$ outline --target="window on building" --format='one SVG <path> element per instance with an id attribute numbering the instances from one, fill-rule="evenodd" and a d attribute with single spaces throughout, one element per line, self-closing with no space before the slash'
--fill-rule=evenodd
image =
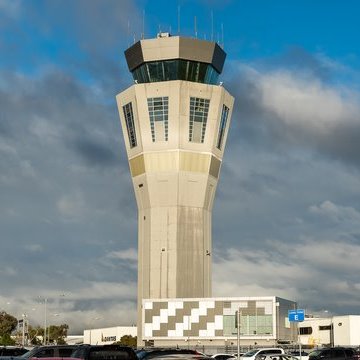
<path id="1" fill-rule="evenodd" d="M 325 325 L 323 326 L 319 326 L 319 330 L 321 331 L 322 330 L 327 330 L 327 331 L 331 330 L 331 325 Z"/>
<path id="2" fill-rule="evenodd" d="M 146 101 L 148 101 L 148 108 L 150 120 L 151 132 L 153 142 L 158 141 L 168 141 L 168 97 L 156 97 L 154 98 L 150 98 Z"/>
<path id="3" fill-rule="evenodd" d="M 223 139 L 225 132 L 226 126 L 229 112 L 229 108 L 225 105 L 223 105 L 222 111 L 219 128 L 218 135 L 217 143 L 217 147 L 220 151 L 222 148 Z"/>
<path id="4" fill-rule="evenodd" d="M 123 109 L 126 126 L 129 140 L 130 148 L 136 147 L 137 145 L 136 133 L 135 129 L 134 118 L 133 113 L 132 104 L 131 102 L 123 106 Z"/>
<path id="5" fill-rule="evenodd" d="M 209 106 L 209 100 L 200 98 L 190 97 L 190 106 L 189 129 L 189 141 L 192 142 L 203 143 L 205 135 L 208 114 Z"/>
<path id="6" fill-rule="evenodd" d="M 211 64 L 181 59 L 176 59 L 174 60 L 168 60 L 148 62 L 141 65 L 132 71 L 133 77 L 138 83 L 144 83 L 177 80 L 183 80 L 209 84 L 217 84 L 219 74 Z"/>
<path id="7" fill-rule="evenodd" d="M 311 335 L 312 333 L 312 327 L 300 327 L 299 329 L 300 335 Z"/>

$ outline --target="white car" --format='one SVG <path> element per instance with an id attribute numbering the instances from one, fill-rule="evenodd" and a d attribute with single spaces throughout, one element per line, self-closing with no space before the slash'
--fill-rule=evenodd
<path id="1" fill-rule="evenodd" d="M 237 358 L 233 355 L 231 354 L 221 353 L 217 353 L 219 354 L 215 354 L 210 357 L 213 358 L 217 360 L 226 360 L 228 359 L 233 360 Z"/>
<path id="2" fill-rule="evenodd" d="M 285 354 L 285 353 L 284 349 L 280 348 L 261 348 L 259 349 L 254 349 L 247 352 L 240 357 L 241 360 L 261 360 L 263 356 L 264 358 L 269 355 L 280 355 Z"/>
<path id="3" fill-rule="evenodd" d="M 257 360 L 299 360 L 300 358 L 299 356 L 297 356 L 289 354 L 277 354 L 275 355 L 264 355 L 257 358 Z M 303 356 L 301 356 L 301 360 L 308 360 L 308 356 L 301 355 Z"/>

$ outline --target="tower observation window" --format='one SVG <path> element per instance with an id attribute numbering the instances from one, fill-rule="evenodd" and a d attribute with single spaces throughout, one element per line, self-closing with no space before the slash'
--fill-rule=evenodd
<path id="1" fill-rule="evenodd" d="M 148 109 L 149 113 L 151 130 L 152 140 L 154 142 L 157 140 L 164 141 L 168 141 L 168 97 L 156 97 L 154 98 L 148 98 L 147 103 L 148 101 Z"/>
<path id="2" fill-rule="evenodd" d="M 208 114 L 209 106 L 209 99 L 205 99 L 192 97 L 190 99 L 190 105 L 189 128 L 189 141 L 192 142 L 203 143 L 205 135 Z"/>
<path id="3" fill-rule="evenodd" d="M 174 60 L 169 60 L 148 62 L 141 65 L 132 71 L 133 77 L 138 83 L 144 83 L 165 81 L 174 80 L 183 80 L 209 84 L 217 84 L 219 73 L 215 70 L 211 64 L 180 59 L 176 59 Z"/>
<path id="4" fill-rule="evenodd" d="M 219 128 L 217 143 L 217 147 L 220 151 L 222 148 L 222 144 L 225 131 L 229 112 L 229 108 L 227 106 L 223 105 L 222 111 Z"/>
<path id="5" fill-rule="evenodd" d="M 137 145 L 136 133 L 135 129 L 134 118 L 133 113 L 132 104 L 131 102 L 123 106 L 123 111 L 129 140 L 130 148 L 136 147 Z"/>

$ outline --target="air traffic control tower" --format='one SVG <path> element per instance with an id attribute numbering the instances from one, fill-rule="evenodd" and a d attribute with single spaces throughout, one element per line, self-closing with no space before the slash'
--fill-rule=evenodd
<path id="1" fill-rule="evenodd" d="M 213 42 L 160 33 L 157 38 L 138 41 L 125 51 L 126 60 L 134 80 L 134 84 L 116 96 L 138 210 L 138 329 L 141 328 L 141 299 L 211 297 L 211 252 L 212 246 L 211 233 L 212 209 L 231 117 L 234 99 L 225 89 L 219 81 L 226 55 L 220 46 Z"/>

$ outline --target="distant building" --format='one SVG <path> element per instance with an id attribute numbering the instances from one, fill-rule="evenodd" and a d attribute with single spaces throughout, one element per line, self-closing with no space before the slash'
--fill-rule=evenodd
<path id="1" fill-rule="evenodd" d="M 303 345 L 307 345 L 310 347 L 333 346 L 360 346 L 360 315 L 345 315 L 343 316 L 336 316 L 324 318 L 306 318 L 304 322 L 299 323 L 299 328 L 300 340 Z"/>
<path id="2" fill-rule="evenodd" d="M 163 346 L 193 346 L 197 345 L 206 346 L 234 346 L 237 342 L 237 312 L 240 312 L 240 342 L 242 347 L 259 346 L 272 346 L 280 344 L 292 344 L 297 341 L 297 333 L 296 324 L 288 322 L 288 311 L 296 308 L 296 303 L 285 299 L 270 296 L 265 297 L 211 298 L 163 299 L 144 299 L 142 310 L 143 326 L 142 330 L 144 345 Z"/>
<path id="3" fill-rule="evenodd" d="M 118 326 L 116 327 L 102 328 L 94 329 L 90 329 L 84 330 L 83 340 L 85 344 L 100 345 L 111 344 L 120 341 L 121 337 L 126 335 L 130 335 L 134 337 L 137 336 L 137 326 Z"/>

